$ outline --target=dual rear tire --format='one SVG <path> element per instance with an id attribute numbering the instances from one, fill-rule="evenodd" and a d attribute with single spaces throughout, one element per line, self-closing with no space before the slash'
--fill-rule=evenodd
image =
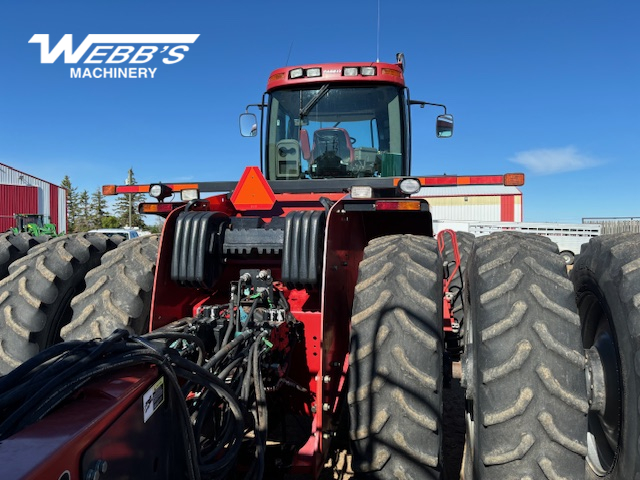
<path id="1" fill-rule="evenodd" d="M 474 457 L 467 466 L 465 478 L 576 478 L 616 480 L 640 478 L 640 300 L 640 235 L 632 233 L 597 236 L 583 247 L 571 271 L 571 283 L 567 283 L 554 246 L 547 247 L 530 237 L 505 239 L 493 236 L 477 239 L 468 269 L 468 287 L 465 319 L 472 335 L 467 361 L 473 417 L 469 457 Z"/>
<path id="2" fill-rule="evenodd" d="M 566 273 L 566 266 L 553 243 L 544 238 L 512 233 L 477 238 L 473 244 L 463 234 L 459 241 L 464 261 L 464 325 L 467 349 L 463 360 L 471 426 L 468 437 L 465 479 L 526 478 L 584 478 L 587 450 L 587 417 L 589 406 L 585 383 L 585 358 L 582 347 L 580 318 L 576 312 L 573 286 Z M 442 478 L 447 452 L 442 452 L 442 259 L 433 239 L 401 235 L 374 239 L 365 250 L 355 293 L 351 338 L 350 375 L 348 398 L 354 470 L 361 476 L 383 479 L 402 478 Z"/>
<path id="3" fill-rule="evenodd" d="M 9 275 L 9 267 L 12 263 L 26 255 L 30 249 L 48 240 L 51 237 L 44 235 L 35 237 L 27 233 L 20 233 L 16 234 L 12 231 L 8 231 L 0 234 L 0 281 Z"/>
<path id="4" fill-rule="evenodd" d="M 72 314 L 70 303 L 73 297 L 83 291 L 85 286 L 85 276 L 90 270 L 99 265 L 102 254 L 117 247 L 117 243 L 105 235 L 94 233 L 83 233 L 57 237 L 30 249 L 27 254 L 12 262 L 9 268 L 9 275 L 0 281 L 0 374 L 5 374 L 42 350 L 61 341 L 60 331 L 63 326 L 70 321 Z"/>
<path id="5" fill-rule="evenodd" d="M 119 247 L 105 254 L 100 265 L 89 272 L 86 277 L 86 289 L 70 301 L 73 314 L 71 321 L 61 329 L 61 335 L 64 340 L 89 340 L 95 338 L 104 338 L 118 328 L 125 328 L 134 334 L 146 333 L 149 329 L 149 320 L 159 240 L 159 235 L 147 235 L 122 242 Z"/>
<path id="6" fill-rule="evenodd" d="M 5 374 L 42 350 L 63 340 L 104 338 L 117 328 L 126 328 L 137 334 L 147 332 L 158 243 L 158 235 L 152 235 L 122 242 L 120 237 L 111 238 L 99 233 L 82 233 L 57 237 L 32 248 L 24 255 L 11 263 L 8 276 L 0 281 L 0 374 Z"/>
<path id="7" fill-rule="evenodd" d="M 588 419 L 589 431 L 588 436 L 587 479 L 623 480 L 640 478 L 640 310 L 640 235 L 631 233 L 597 236 L 584 246 L 572 270 L 572 278 L 574 285 L 578 310 L 581 318 L 583 346 L 588 353 L 589 363 L 588 385 L 591 391 L 591 398 L 596 407 L 589 411 Z"/>
<path id="8" fill-rule="evenodd" d="M 471 423 L 467 438 L 466 479 L 525 478 L 569 478 L 581 479 L 584 475 L 584 458 L 587 452 L 586 442 L 588 406 L 585 383 L 585 362 L 580 339 L 580 320 L 575 310 L 572 285 L 567 276 L 564 262 L 551 242 L 532 236 L 508 233 L 477 238 L 467 268 L 465 315 L 467 342 L 464 364 Z"/>
<path id="9" fill-rule="evenodd" d="M 359 478 L 393 479 L 398 478 L 428 479 L 442 477 L 442 357 L 443 349 L 442 326 L 442 263 L 434 238 L 405 235 L 395 235 L 373 239 L 365 249 L 356 285 L 351 329 L 350 368 L 348 399 L 353 460 L 353 467 Z"/>

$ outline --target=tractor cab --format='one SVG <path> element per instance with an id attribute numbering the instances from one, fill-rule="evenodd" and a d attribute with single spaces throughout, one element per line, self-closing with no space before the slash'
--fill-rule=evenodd
<path id="1" fill-rule="evenodd" d="M 299 67 L 286 67 L 274 71 L 269 79 L 263 104 L 247 106 L 247 113 L 241 116 L 241 133 L 245 136 L 257 136 L 257 117 L 248 111 L 251 106 L 258 107 L 261 112 L 264 127 L 261 131 L 264 148 L 262 166 L 266 180 L 408 176 L 410 172 L 410 119 L 409 108 L 410 104 L 433 105 L 426 102 L 412 101 L 404 84 L 402 56 L 397 64 L 379 63 L 355 63 L 310 65 Z M 446 114 L 446 107 L 445 114 L 438 117 L 436 134 L 440 137 L 450 137 L 453 130 L 453 117 Z"/>

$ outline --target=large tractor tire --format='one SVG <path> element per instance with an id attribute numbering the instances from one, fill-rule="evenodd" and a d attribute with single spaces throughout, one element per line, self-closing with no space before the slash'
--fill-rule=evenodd
<path id="1" fill-rule="evenodd" d="M 30 249 L 48 240 L 49 236 L 43 235 L 36 237 L 32 236 L 27 233 L 22 233 L 16 234 L 12 231 L 8 231 L 0 234 L 0 280 L 9 275 L 9 265 L 18 259 L 26 255 Z"/>
<path id="2" fill-rule="evenodd" d="M 640 478 L 640 310 L 640 235 L 632 233 L 596 236 L 582 250 L 576 261 L 571 274 L 575 290 L 578 309 L 582 325 L 583 343 L 588 359 L 588 387 L 591 392 L 591 407 L 588 417 L 589 432 L 588 436 L 587 479 L 627 480 Z"/>
<path id="3" fill-rule="evenodd" d="M 525 234 L 500 233 L 477 238 L 467 266 L 467 299 L 464 306 L 468 338 L 463 368 L 470 403 L 471 429 L 467 435 L 465 466 L 465 479 L 583 479 L 585 467 L 588 403 L 585 382 L 585 363 L 580 334 L 580 322 L 576 310 L 571 283 L 567 276 L 565 263 L 557 253 L 557 248 L 549 239 Z"/>
<path id="4" fill-rule="evenodd" d="M 9 269 L 10 275 L 0 281 L 0 374 L 5 374 L 40 351 L 61 341 L 60 330 L 71 318 L 72 312 L 70 306 L 71 299 L 85 288 L 84 278 L 87 272 L 98 265 L 103 254 L 116 247 L 116 243 L 104 235 L 93 233 L 82 233 L 69 235 L 55 238 L 31 249 L 27 255 L 13 262 Z"/>
<path id="5" fill-rule="evenodd" d="M 409 235 L 394 235 L 373 239 L 366 248 L 359 270 L 352 315 L 348 398 L 353 467 L 359 478 L 369 477 L 380 479 L 411 478 L 418 479 L 441 478 L 442 472 L 441 442 L 443 337 L 442 332 L 442 262 L 435 239 Z"/>
<path id="6" fill-rule="evenodd" d="M 123 242 L 116 248 L 103 256 L 101 265 L 90 271 L 86 278 L 86 289 L 72 300 L 73 316 L 71 322 L 62 328 L 62 339 L 67 340 L 89 340 L 95 338 L 104 338 L 118 328 L 126 328 L 136 334 L 146 333 L 148 329 L 152 293 L 158 249 L 159 235 L 148 235 Z"/>

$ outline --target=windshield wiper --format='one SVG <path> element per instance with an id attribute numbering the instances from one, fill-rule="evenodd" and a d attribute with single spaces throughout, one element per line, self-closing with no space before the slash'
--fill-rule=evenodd
<path id="1" fill-rule="evenodd" d="M 318 102 L 329 90 L 329 84 L 324 84 L 318 91 L 309 101 L 305 106 L 301 108 L 299 115 L 301 119 L 306 116 L 307 116 L 310 111 Z"/>

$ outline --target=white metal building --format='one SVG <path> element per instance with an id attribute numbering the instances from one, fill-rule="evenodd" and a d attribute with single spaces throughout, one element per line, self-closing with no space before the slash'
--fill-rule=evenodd
<path id="1" fill-rule="evenodd" d="M 498 185 L 458 185 L 449 186 L 423 187 L 417 195 L 427 197 L 432 215 L 434 220 L 464 220 L 518 222 L 523 221 L 523 212 L 522 193 L 517 187 Z"/>

